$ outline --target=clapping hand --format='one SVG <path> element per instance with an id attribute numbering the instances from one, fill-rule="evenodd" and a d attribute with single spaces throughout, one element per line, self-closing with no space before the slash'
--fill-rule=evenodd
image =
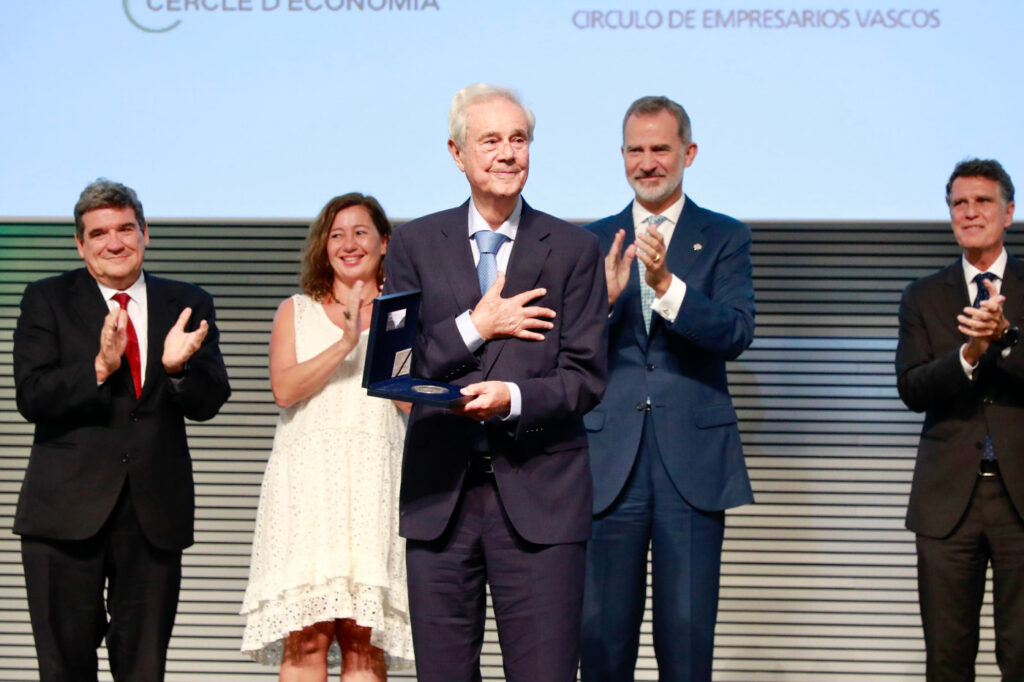
<path id="1" fill-rule="evenodd" d="M 209 330 L 209 326 L 206 320 L 202 320 L 197 329 L 191 332 L 186 332 L 185 327 L 193 311 L 190 307 L 186 307 L 168 333 L 165 338 L 162 359 L 163 367 L 168 374 L 176 374 L 182 372 L 188 360 L 201 346 Z"/>
<path id="2" fill-rule="evenodd" d="M 631 265 L 637 254 L 637 248 L 635 243 L 627 247 L 622 254 L 622 246 L 626 232 L 620 228 L 616 234 L 608 253 L 605 258 L 605 274 L 608 293 L 609 306 L 613 305 L 627 285 L 629 279 Z"/>
<path id="3" fill-rule="evenodd" d="M 965 360 L 971 365 L 975 365 L 993 341 L 1000 338 L 1009 324 L 1003 313 L 1005 297 L 999 293 L 994 283 L 986 279 L 982 282 L 989 292 L 989 298 L 981 302 L 977 308 L 971 306 L 965 307 L 957 318 L 958 330 L 969 339 L 962 353 Z"/>
<path id="4" fill-rule="evenodd" d="M 120 368 L 122 356 L 127 345 L 127 333 L 128 315 L 126 310 L 116 307 L 108 312 L 104 319 L 100 337 L 100 348 L 94 363 L 98 383 L 102 383 L 112 374 Z"/>

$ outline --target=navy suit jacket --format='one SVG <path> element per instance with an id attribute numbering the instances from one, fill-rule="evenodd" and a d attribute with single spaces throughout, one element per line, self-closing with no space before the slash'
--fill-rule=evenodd
<path id="1" fill-rule="evenodd" d="M 97 385 L 94 362 L 108 306 L 92 276 L 83 268 L 27 285 L 14 335 L 14 370 L 18 411 L 35 426 L 35 437 L 15 516 L 13 532 L 58 540 L 83 540 L 96 534 L 110 514 L 127 480 L 138 520 L 147 539 L 160 549 L 181 550 L 193 543 L 194 489 L 184 419 L 205 420 L 212 418 L 231 393 L 220 349 L 212 297 L 196 286 L 146 274 L 148 321 L 148 354 L 143 392 L 137 400 L 127 361 L 101 385 Z M 183 378 L 171 380 L 161 364 L 165 336 L 186 306 L 193 310 L 186 330 L 194 330 L 204 318 L 211 326 L 202 346 L 192 357 Z"/>
<path id="2" fill-rule="evenodd" d="M 646 399 L 651 398 L 655 440 L 677 491 L 695 508 L 714 512 L 754 501 L 741 447 L 736 414 L 727 386 L 726 362 L 739 356 L 753 342 L 755 309 L 750 252 L 751 236 L 748 226 L 727 216 L 700 208 L 689 196 L 666 252 L 666 268 L 687 284 L 685 299 L 673 324 L 653 313 L 650 334 L 644 330 L 637 265 L 633 263 L 628 284 L 614 305 L 609 316 L 609 382 L 603 403 L 586 417 L 595 485 L 594 514 L 603 512 L 613 503 L 627 480 L 637 454 L 644 425 Z M 606 254 L 619 228 L 626 231 L 623 249 L 635 240 L 631 201 L 622 212 L 589 225 Z"/>
<path id="3" fill-rule="evenodd" d="M 903 293 L 899 315 L 899 339 L 895 362 L 899 395 L 910 409 L 925 413 L 916 460 L 906 520 L 907 528 L 926 537 L 942 538 L 950 533 L 965 511 L 976 483 L 985 434 L 991 434 L 1003 482 L 1019 514 L 1024 512 L 1024 350 L 1019 344 L 1004 359 L 998 347 L 989 347 L 969 381 L 959 360 L 960 346 L 967 340 L 957 329 L 957 316 L 970 302 L 961 259 L 953 264 L 908 286 Z M 1005 296 L 1004 316 L 1019 326 L 1024 312 L 1024 263 L 1010 256 L 999 293 Z"/>
<path id="4" fill-rule="evenodd" d="M 481 297 L 467 230 L 469 201 L 462 206 L 417 219 L 397 229 L 391 237 L 386 259 L 385 293 L 418 289 L 423 292 L 411 374 L 462 386 L 489 379 L 516 382 L 522 394 L 522 413 L 518 420 L 507 422 L 494 419 L 484 425 L 441 408 L 415 404 L 410 417 L 403 464 L 400 531 L 404 538 L 434 540 L 446 529 L 459 497 L 471 453 L 486 450 L 494 457 L 493 466 L 504 509 L 517 532 L 529 542 L 547 544 L 584 541 L 589 537 L 592 487 L 582 416 L 599 401 L 605 385 L 607 296 L 600 251 L 596 240 L 582 229 L 524 205 L 507 272 L 504 298 L 541 286 L 548 292 L 534 302 L 557 311 L 553 327 L 541 342 L 510 338 L 487 341 L 473 354 L 465 347 L 454 318 L 475 306 Z"/>

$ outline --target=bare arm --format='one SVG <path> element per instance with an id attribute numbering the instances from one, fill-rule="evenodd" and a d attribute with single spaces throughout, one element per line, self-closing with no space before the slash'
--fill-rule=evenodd
<path id="1" fill-rule="evenodd" d="M 293 301 L 290 297 L 280 305 L 274 319 L 270 344 L 269 355 L 271 385 L 277 406 L 287 407 L 312 397 L 321 391 L 340 364 L 358 344 L 360 325 L 360 316 L 358 312 L 347 320 L 341 339 L 317 355 L 301 363 L 297 361 Z M 359 297 L 363 286 L 359 282 L 353 289 L 346 308 L 359 311 Z"/>

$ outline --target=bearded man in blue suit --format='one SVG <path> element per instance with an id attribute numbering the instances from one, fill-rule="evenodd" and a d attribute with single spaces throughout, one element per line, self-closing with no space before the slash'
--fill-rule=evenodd
<path id="1" fill-rule="evenodd" d="M 644 606 L 648 548 L 652 555 L 654 642 L 661 681 L 710 681 L 725 510 L 754 500 L 741 449 L 736 413 L 727 386 L 726 362 L 735 359 L 753 342 L 754 304 L 749 227 L 731 218 L 702 208 L 682 192 L 682 176 L 696 156 L 688 115 L 680 105 L 665 97 L 643 97 L 632 104 L 624 117 L 622 155 L 635 198 L 623 211 L 589 226 L 603 246 L 609 306 L 609 378 L 604 401 L 586 417 L 594 484 L 593 536 L 588 549 L 583 631 L 582 676 L 584 682 L 633 680 Z"/>

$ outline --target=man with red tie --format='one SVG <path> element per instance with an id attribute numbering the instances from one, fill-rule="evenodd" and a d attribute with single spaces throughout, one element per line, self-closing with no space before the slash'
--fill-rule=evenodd
<path id="1" fill-rule="evenodd" d="M 181 574 L 181 551 L 193 543 L 193 479 L 183 419 L 204 420 L 214 417 L 231 392 L 219 347 L 212 297 L 197 287 L 143 273 L 143 256 L 150 237 L 136 192 L 122 184 L 100 179 L 85 187 L 75 207 L 76 245 L 86 267 L 35 282 L 26 287 L 14 336 L 14 369 L 18 410 L 36 429 L 13 530 L 20 535 L 29 608 L 42 680 L 96 680 L 98 646 L 105 637 L 114 680 L 163 680 L 167 648 L 176 611 Z"/>

